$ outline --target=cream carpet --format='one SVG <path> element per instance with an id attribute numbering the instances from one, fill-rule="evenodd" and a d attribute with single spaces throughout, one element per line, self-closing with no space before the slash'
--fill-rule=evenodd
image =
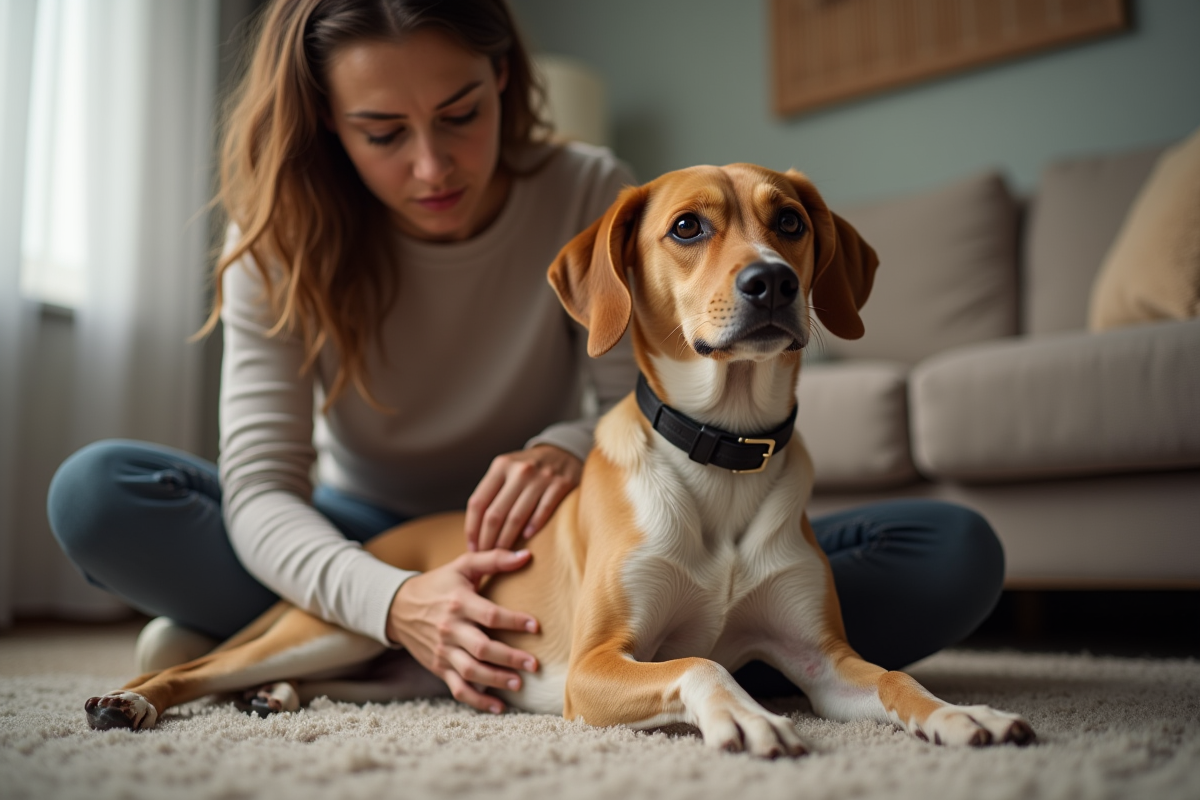
<path id="1" fill-rule="evenodd" d="M 1200 798 L 1200 662 L 952 651 L 925 660 L 910 671 L 934 692 L 952 701 L 990 704 L 1026 715 L 1040 739 L 1029 748 L 947 749 L 919 742 L 884 724 L 834 723 L 813 718 L 802 698 L 771 701 L 767 705 L 790 714 L 814 752 L 798 761 L 761 762 L 741 755 L 712 752 L 687 730 L 650 733 L 592 728 L 553 717 L 512 712 L 495 718 L 444 701 L 358 706 L 319 700 L 302 712 L 262 719 L 246 716 L 227 704 L 201 701 L 169 713 L 152 732 L 94 732 L 86 727 L 81 703 L 90 695 L 111 689 L 130 677 L 134 628 L 60 628 L 0 636 L 0 799 L 210 798 L 223 800 L 436 797 L 528 800 L 545 797 L 693 800 L 697 798 L 971 798 L 977 800 L 1064 798 Z"/>

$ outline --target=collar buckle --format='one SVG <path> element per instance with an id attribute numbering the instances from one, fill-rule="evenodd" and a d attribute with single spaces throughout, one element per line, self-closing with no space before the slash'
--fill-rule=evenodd
<path id="1" fill-rule="evenodd" d="M 730 470 L 734 474 L 756 474 L 764 471 L 775 451 L 776 445 L 776 439 L 739 437 L 737 442 L 747 444 L 761 444 L 767 446 L 767 450 L 763 455 L 763 459 L 761 465 L 754 469 L 742 470 Z"/>

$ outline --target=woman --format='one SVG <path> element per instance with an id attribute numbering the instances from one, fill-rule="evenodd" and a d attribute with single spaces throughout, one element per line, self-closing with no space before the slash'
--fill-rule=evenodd
<path id="1" fill-rule="evenodd" d="M 558 305 L 543 276 L 559 247 L 606 209 L 630 175 L 606 150 L 540 143 L 529 61 L 502 0 L 278 0 L 266 11 L 252 63 L 226 125 L 220 199 L 231 220 L 214 312 L 224 323 L 220 466 L 141 442 L 100 442 L 65 461 L 50 490 L 50 523 L 66 551 L 87 577 L 155 616 L 138 643 L 143 668 L 161 667 L 212 645 L 202 636 L 187 653 L 170 647 L 188 630 L 225 638 L 281 596 L 327 619 L 410 653 L 448 684 L 456 699 L 498 713 L 502 703 L 473 685 L 517 688 L 533 656 L 490 639 L 480 627 L 536 630 L 537 620 L 491 603 L 474 592 L 480 576 L 522 567 L 529 554 L 511 550 L 538 531 L 578 480 L 591 439 L 591 420 L 579 418 L 581 385 L 591 383 L 602 410 L 632 389 L 637 372 L 626 344 L 599 360 L 586 359 L 583 336 Z M 868 658 L 891 667 L 910 662 L 964 636 L 989 612 L 999 593 L 1004 558 L 993 532 L 976 514 L 941 503 L 882 505 L 814 522 L 831 560 L 851 642 Z M 407 518 L 466 505 L 467 553 L 449 565 L 418 575 L 388 566 L 361 550 L 360 543 Z"/>

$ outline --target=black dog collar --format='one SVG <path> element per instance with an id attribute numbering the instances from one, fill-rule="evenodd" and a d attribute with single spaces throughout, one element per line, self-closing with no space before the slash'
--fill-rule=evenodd
<path id="1" fill-rule="evenodd" d="M 686 452 L 692 460 L 702 464 L 709 464 L 739 473 L 756 473 L 765 469 L 771 456 L 784 447 L 792 436 L 798 408 L 794 406 L 786 421 L 774 430 L 752 436 L 742 437 L 717 428 L 700 423 L 663 403 L 651 389 L 644 375 L 639 373 L 636 391 L 636 398 L 640 409 L 651 424 L 669 443 Z"/>

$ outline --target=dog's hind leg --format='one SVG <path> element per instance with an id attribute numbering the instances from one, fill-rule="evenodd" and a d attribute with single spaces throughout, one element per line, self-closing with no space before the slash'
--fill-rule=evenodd
<path id="1" fill-rule="evenodd" d="M 280 681 L 247 691 L 244 696 L 249 711 L 263 717 L 282 711 L 293 711 L 319 697 L 324 697 L 336 701 L 356 703 L 385 702 L 452 695 L 449 688 L 443 681 L 420 665 L 406 650 L 389 650 L 361 668 L 335 671 L 339 675 L 332 677 L 317 675 L 301 681 Z"/>
<path id="2" fill-rule="evenodd" d="M 449 687 L 439 678 L 425 668 L 405 650 L 392 650 L 383 654 L 365 667 L 341 678 L 328 679 L 321 676 L 296 682 L 299 703 L 306 704 L 318 697 L 327 697 L 332 700 L 357 703 L 378 702 L 450 695 Z"/>
<path id="3" fill-rule="evenodd" d="M 381 644 L 328 623 L 293 607 L 285 612 L 259 637 L 227 649 L 222 649 L 188 663 L 139 677 L 120 690 L 89 699 L 84 705 L 89 724 L 96 729 L 121 728 L 142 729 L 153 727 L 162 713 L 172 706 L 214 693 L 232 691 L 348 668 L 369 660 L 386 649 Z"/>
<path id="4" fill-rule="evenodd" d="M 295 607 L 282 599 L 242 629 L 213 649 L 211 653 L 218 653 L 232 649 L 261 636 L 277 623 L 287 612 Z"/>
<path id="5" fill-rule="evenodd" d="M 301 704 L 300 697 L 295 684 L 291 681 L 277 681 L 246 692 L 243 696 L 248 705 L 248 711 L 262 717 L 285 711 L 289 712 L 298 710 Z"/>

